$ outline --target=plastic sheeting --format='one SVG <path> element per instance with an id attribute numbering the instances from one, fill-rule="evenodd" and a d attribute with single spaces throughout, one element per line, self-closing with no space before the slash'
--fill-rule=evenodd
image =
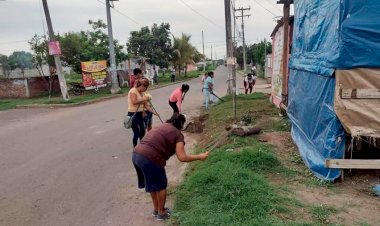
<path id="1" fill-rule="evenodd" d="M 305 163 L 313 172 L 320 179 L 332 181 L 340 176 L 340 170 L 325 168 L 324 163 L 326 158 L 342 158 L 345 146 L 345 135 L 344 130 L 335 113 L 333 104 L 335 80 L 334 78 L 322 76 L 308 72 L 303 71 L 291 70 L 289 80 L 289 95 L 288 114 L 293 126 L 292 127 L 291 135 L 296 144 Z"/>
<path id="2" fill-rule="evenodd" d="M 340 5 L 339 1 L 323 0 L 299 0 L 294 2 L 294 21 L 293 40 L 291 58 L 289 64 L 289 68 L 311 72 L 315 74 L 327 76 L 332 76 L 334 71 L 333 66 L 330 62 L 338 57 L 338 45 L 339 35 L 338 31 L 339 23 L 339 9 Z"/>
<path id="3" fill-rule="evenodd" d="M 347 0 L 341 1 L 340 14 L 340 29 L 339 52 L 339 57 L 334 59 L 330 59 L 332 64 L 339 69 L 350 69 L 360 67 L 372 68 L 375 67 L 380 67 L 380 22 L 379 24 L 380 16 L 380 0 Z"/>

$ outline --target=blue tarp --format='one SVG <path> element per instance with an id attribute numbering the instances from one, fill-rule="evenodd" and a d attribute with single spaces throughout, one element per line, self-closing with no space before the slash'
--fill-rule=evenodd
<path id="1" fill-rule="evenodd" d="M 339 23 L 339 9 L 340 5 L 339 1 L 327 0 L 299 0 L 294 2 L 294 24 L 292 49 L 289 67 L 296 70 L 308 71 L 319 75 L 330 76 L 334 73 L 333 65 L 329 62 L 333 59 L 337 58 L 338 54 L 338 43 L 339 35 L 338 31 Z"/>
<path id="2" fill-rule="evenodd" d="M 331 181 L 340 176 L 340 170 L 326 169 L 323 162 L 328 158 L 342 158 L 345 148 L 345 137 L 344 130 L 334 111 L 333 105 L 335 88 L 334 70 L 339 69 L 350 69 L 360 67 L 380 67 L 380 0 L 296 0 L 294 4 L 294 24 L 292 50 L 289 65 L 290 70 L 288 87 L 289 93 L 288 114 L 292 123 L 292 137 L 298 147 L 304 161 L 317 177 Z"/>
<path id="3" fill-rule="evenodd" d="M 324 163 L 326 158 L 342 158 L 345 145 L 345 135 L 344 130 L 334 111 L 333 102 L 335 82 L 335 78 L 323 76 L 309 72 L 296 70 L 291 70 L 289 80 L 289 93 L 288 114 L 293 126 L 292 127 L 291 135 L 297 146 L 305 163 L 313 172 L 318 178 L 331 181 L 340 176 L 340 170 L 325 168 Z"/>
<path id="4" fill-rule="evenodd" d="M 340 12 L 340 28 L 339 51 L 339 57 L 331 60 L 331 64 L 338 69 L 350 69 L 360 67 L 380 67 L 380 0 L 347 0 L 341 1 Z"/>

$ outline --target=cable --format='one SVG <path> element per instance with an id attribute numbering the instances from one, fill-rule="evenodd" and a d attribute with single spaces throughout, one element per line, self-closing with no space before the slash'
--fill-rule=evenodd
<path id="1" fill-rule="evenodd" d="M 144 26 L 142 25 L 132 18 L 126 15 L 115 8 L 113 7 L 110 8 L 112 9 L 120 14 L 133 22 L 138 25 L 142 27 Z M 98 2 L 104 4 L 102 5 L 106 5 L 107 4 L 99 0 L 97 0 Z"/>
<path id="2" fill-rule="evenodd" d="M 189 8 L 194 12 L 202 17 L 211 23 L 220 28 L 224 30 L 224 27 L 221 26 L 217 24 L 208 18 L 197 11 L 190 6 L 182 0 L 178 0 L 181 2 Z"/>
<path id="3" fill-rule="evenodd" d="M 282 14 L 283 12 L 279 9 L 275 6 L 277 5 L 272 4 L 274 3 L 269 0 L 265 0 L 269 3 L 270 3 L 270 5 Z"/>
<path id="4" fill-rule="evenodd" d="M 29 41 L 28 39 L 26 40 L 13 41 L 5 42 L 0 42 L 0 45 L 2 45 L 16 43 L 26 42 Z"/>
<path id="5" fill-rule="evenodd" d="M 271 14 L 276 17 L 278 15 L 276 15 L 262 5 L 256 0 L 254 0 L 256 3 L 264 9 Z"/>

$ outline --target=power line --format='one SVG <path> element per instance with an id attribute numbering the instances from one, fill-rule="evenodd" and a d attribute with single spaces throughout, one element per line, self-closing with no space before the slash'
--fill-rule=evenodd
<path id="1" fill-rule="evenodd" d="M 272 4 L 274 3 L 269 0 L 265 0 L 269 3 L 270 3 L 271 6 L 275 9 L 282 14 L 283 12 L 281 10 L 276 7 L 276 5 Z"/>
<path id="2" fill-rule="evenodd" d="M 112 9 L 120 14 L 133 22 L 138 25 L 142 27 L 144 26 L 132 18 L 128 16 L 120 11 L 113 7 L 112 8 Z M 98 2 L 104 5 L 105 5 L 107 4 L 99 0 L 97 0 Z"/>
<path id="3" fill-rule="evenodd" d="M 25 42 L 30 41 L 28 39 L 26 40 L 13 41 L 5 42 L 0 42 L 0 45 L 10 44 L 17 43 Z"/>
<path id="4" fill-rule="evenodd" d="M 256 0 L 254 0 L 256 3 L 268 12 L 274 16 L 277 17 L 277 15 L 276 15 L 269 10 L 261 4 Z"/>
<path id="5" fill-rule="evenodd" d="M 223 29 L 225 28 L 217 24 L 210 19 L 200 13 L 194 9 L 189 5 L 182 0 L 178 0 L 181 2 L 186 6 L 191 9 L 191 10 L 205 19 L 216 26 L 222 29 Z"/>

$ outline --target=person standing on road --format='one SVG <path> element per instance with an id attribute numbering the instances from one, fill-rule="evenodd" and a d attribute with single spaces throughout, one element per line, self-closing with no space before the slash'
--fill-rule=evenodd
<path id="1" fill-rule="evenodd" d="M 153 81 L 155 85 L 158 85 L 158 73 L 156 69 L 155 65 L 153 65 Z"/>
<path id="2" fill-rule="evenodd" d="M 147 103 L 151 98 L 148 96 L 144 96 L 144 91 L 145 93 L 149 86 L 149 80 L 145 78 L 136 81 L 135 87 L 132 88 L 128 93 L 128 115 L 132 117 L 134 115 L 132 120 L 133 140 L 133 147 L 137 146 L 138 138 L 141 141 L 145 134 L 145 130 L 143 114 L 144 109 L 145 109 L 153 114 L 158 115 L 151 108 Z"/>
<path id="3" fill-rule="evenodd" d="M 203 88 L 203 91 L 205 99 L 205 105 L 206 111 L 209 107 L 210 97 L 211 93 L 212 95 L 214 83 L 212 77 L 213 79 L 213 72 L 209 72 L 207 78 L 205 80 Z"/>
<path id="4" fill-rule="evenodd" d="M 190 88 L 188 84 L 182 84 L 182 86 L 175 89 L 171 94 L 169 98 L 169 104 L 172 108 L 173 110 L 173 114 L 181 112 L 181 110 L 182 102 L 186 94 L 189 90 L 189 88 Z"/>
<path id="5" fill-rule="evenodd" d="M 139 79 L 145 78 L 144 77 L 144 76 L 141 69 L 139 68 L 135 68 L 133 71 L 133 75 L 131 75 L 130 80 L 130 88 L 133 88 L 135 84 L 135 82 Z"/>
<path id="6" fill-rule="evenodd" d="M 152 128 L 153 120 L 153 113 L 148 111 L 149 110 L 144 109 L 143 115 L 144 123 L 144 127 L 148 133 Z M 147 103 L 148 106 L 154 110 L 151 105 L 152 96 L 148 91 L 144 92 L 144 96 L 148 97 L 149 101 Z"/>
<path id="7" fill-rule="evenodd" d="M 185 150 L 184 146 L 185 146 L 184 136 L 181 132 L 185 123 L 186 119 L 184 115 L 176 113 L 165 123 L 160 125 L 151 130 L 134 149 L 132 157 L 132 161 L 136 170 L 138 181 L 138 188 L 145 188 L 145 191 L 150 193 L 153 205 L 153 211 L 152 215 L 158 220 L 167 220 L 170 216 L 171 210 L 165 207 L 167 191 L 167 183 L 168 183 L 165 169 L 166 161 L 175 154 L 180 162 L 191 162 L 197 160 L 205 160 L 208 156 L 208 152 L 194 155 L 188 155 Z"/>

